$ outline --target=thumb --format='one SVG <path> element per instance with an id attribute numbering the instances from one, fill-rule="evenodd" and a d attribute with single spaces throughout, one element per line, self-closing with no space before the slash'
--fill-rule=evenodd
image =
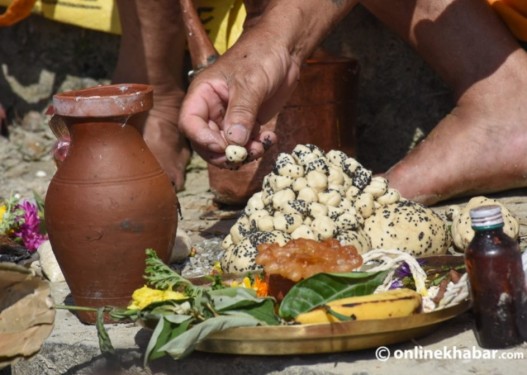
<path id="1" fill-rule="evenodd" d="M 255 91 L 243 90 L 238 90 L 234 88 L 230 92 L 228 105 L 224 120 L 224 134 L 226 141 L 230 144 L 235 144 L 245 146 L 249 141 L 252 134 L 258 134 L 259 130 L 259 125 L 256 119 L 261 103 L 261 99 Z M 243 92 L 243 96 L 238 94 Z"/>
<path id="2" fill-rule="evenodd" d="M 234 144 L 243 146 L 247 144 L 249 140 L 249 136 L 251 133 L 252 126 L 239 122 L 241 123 L 235 123 L 225 129 L 225 138 L 229 144 Z"/>

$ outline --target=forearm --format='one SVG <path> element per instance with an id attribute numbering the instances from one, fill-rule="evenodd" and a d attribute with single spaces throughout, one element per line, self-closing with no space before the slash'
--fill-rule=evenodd
<path id="1" fill-rule="evenodd" d="M 265 10 L 258 21 L 247 33 L 262 33 L 271 43 L 283 46 L 288 50 L 292 59 L 299 64 L 308 57 L 339 21 L 346 16 L 349 12 L 359 1 L 355 0 L 270 0 Z"/>

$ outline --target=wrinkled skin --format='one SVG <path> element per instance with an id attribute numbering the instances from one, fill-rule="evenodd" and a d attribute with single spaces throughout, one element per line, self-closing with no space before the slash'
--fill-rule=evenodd
<path id="1" fill-rule="evenodd" d="M 334 4 L 322 12 L 317 1 L 299 2 L 270 1 L 262 15 L 258 14 L 264 9 L 261 2 L 246 2 L 250 19 L 246 22 L 244 33 L 238 42 L 213 65 L 201 72 L 192 83 L 180 119 L 180 126 L 191 141 L 194 149 L 209 162 L 221 167 L 227 166 L 224 151 L 228 144 L 244 145 L 249 151 L 249 161 L 261 157 L 264 151 L 276 141 L 276 135 L 270 131 L 260 132 L 260 126 L 272 118 L 282 108 L 294 89 L 299 77 L 301 63 L 317 45 L 320 38 L 328 33 L 331 26 L 343 17 L 357 1 L 349 1 L 339 5 Z M 306 11 L 316 12 L 317 17 L 305 19 Z M 296 39 L 301 39 L 300 44 L 296 44 Z"/>
<path id="2" fill-rule="evenodd" d="M 411 45 L 438 73 L 450 87 L 457 101 L 456 107 L 437 126 L 425 140 L 385 174 L 391 186 L 399 190 L 404 197 L 427 204 L 432 204 L 454 196 L 498 191 L 527 186 L 527 108 L 524 104 L 527 100 L 527 55 L 483 0 L 366 0 L 361 3 Z M 268 144 L 277 141 L 273 133 L 260 133 L 259 125 L 273 116 L 284 104 L 291 93 L 298 78 L 300 65 L 333 26 L 354 7 L 354 1 L 328 1 L 322 7 L 318 0 L 270 1 L 263 14 L 233 47 L 212 66 L 203 71 L 191 85 L 181 111 L 179 125 L 197 152 L 214 165 L 225 166 L 224 150 L 227 144 L 246 145 L 252 159 L 260 157 Z"/>

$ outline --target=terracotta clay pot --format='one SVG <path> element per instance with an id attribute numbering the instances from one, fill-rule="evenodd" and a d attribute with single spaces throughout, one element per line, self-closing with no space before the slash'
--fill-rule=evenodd
<path id="1" fill-rule="evenodd" d="M 247 164 L 235 171 L 228 170 L 209 165 L 208 169 L 210 186 L 216 202 L 229 205 L 244 205 L 253 194 L 261 189 L 263 178 L 271 172 L 278 154 L 282 152 L 290 153 L 297 144 L 315 144 L 327 152 L 333 149 L 343 150 L 348 156 L 355 156 L 356 125 L 355 120 L 355 106 L 359 67 L 357 60 L 332 55 L 320 49 L 307 62 L 302 68 L 298 85 L 287 104 L 274 120 L 264 125 L 265 129 L 274 129 L 278 137 L 278 143 L 265 153 L 262 159 Z"/>
<path id="2" fill-rule="evenodd" d="M 70 290 L 75 305 L 92 307 L 111 306 L 125 307 L 129 304 L 133 290 L 144 285 L 145 249 L 153 247 L 162 260 L 167 261 L 174 242 L 177 226 L 177 197 L 170 181 L 145 143 L 139 130 L 140 120 L 153 105 L 152 87 L 146 85 L 132 84 L 121 84 L 96 87 L 57 94 L 53 99 L 56 119 L 67 127 L 71 140 L 67 156 L 60 165 L 49 186 L 45 202 L 46 225 L 52 247 Z M 95 323 L 95 313 L 78 312 L 79 319 L 86 323 Z"/>

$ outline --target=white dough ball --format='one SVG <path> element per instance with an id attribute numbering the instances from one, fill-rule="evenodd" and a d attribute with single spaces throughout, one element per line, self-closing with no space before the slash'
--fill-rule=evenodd
<path id="1" fill-rule="evenodd" d="M 298 193 L 297 199 L 306 201 L 307 202 L 317 202 L 318 200 L 318 195 L 317 191 L 310 187 L 304 187 L 306 188 L 301 189 Z"/>
<path id="2" fill-rule="evenodd" d="M 318 192 L 323 191 L 327 189 L 328 183 L 327 177 L 323 172 L 316 170 L 310 172 L 306 174 L 307 185 Z"/>
<path id="3" fill-rule="evenodd" d="M 317 236 L 316 235 L 310 227 L 310 226 L 303 224 L 298 227 L 291 233 L 291 237 L 294 239 L 304 238 L 305 239 L 317 240 Z"/>
<path id="4" fill-rule="evenodd" d="M 248 153 L 246 148 L 242 146 L 236 145 L 228 145 L 225 150 L 225 154 L 227 158 L 228 161 L 235 163 L 241 163 L 247 159 Z"/>
<path id="5" fill-rule="evenodd" d="M 336 225 L 333 220 L 326 216 L 320 216 L 315 218 L 311 224 L 311 227 L 317 236 L 319 240 L 323 241 L 324 240 L 334 237 L 336 233 L 337 229 Z"/>

